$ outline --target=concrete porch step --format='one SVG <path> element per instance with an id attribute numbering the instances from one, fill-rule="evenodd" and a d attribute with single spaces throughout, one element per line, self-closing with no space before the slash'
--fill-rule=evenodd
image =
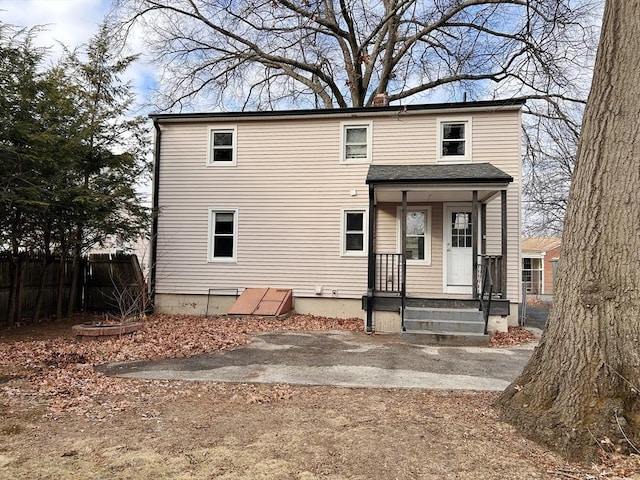
<path id="1" fill-rule="evenodd" d="M 454 321 L 483 321 L 482 313 L 476 308 L 445 308 L 423 307 L 405 307 L 405 319 L 417 319 L 415 320 L 429 319 L 445 321 L 449 320 Z"/>
<path id="2" fill-rule="evenodd" d="M 431 333 L 436 334 L 478 334 L 483 335 L 485 327 L 483 313 L 476 309 L 417 307 L 408 307 L 405 309 L 404 322 L 405 330 L 411 331 L 417 334 L 423 333 L 427 334 Z"/>
<path id="3" fill-rule="evenodd" d="M 491 336 L 483 334 L 463 333 L 448 332 L 446 333 L 438 332 L 431 332 L 423 330 L 419 331 L 414 331 L 408 330 L 400 333 L 400 339 L 405 342 L 422 345 L 457 346 L 476 346 L 485 347 L 489 345 Z"/>
<path id="4" fill-rule="evenodd" d="M 405 319 L 404 325 L 406 330 L 410 330 L 418 333 L 423 331 L 427 332 L 446 333 L 456 333 L 460 334 L 465 333 L 480 334 L 484 334 L 485 325 L 483 320 L 477 321 L 464 321 L 446 320 L 424 319 L 417 320 Z"/>

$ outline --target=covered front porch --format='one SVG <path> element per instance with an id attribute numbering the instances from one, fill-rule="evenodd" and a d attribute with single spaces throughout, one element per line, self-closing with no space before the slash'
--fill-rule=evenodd
<path id="1" fill-rule="evenodd" d="M 482 323 L 481 331 L 486 334 L 489 315 L 504 316 L 509 314 L 507 283 L 508 220 L 507 189 L 514 178 L 489 163 L 470 163 L 466 164 L 400 165 L 371 165 L 366 180 L 369 188 L 368 233 L 368 278 L 367 293 L 363 300 L 363 307 L 366 311 L 366 328 L 368 332 L 381 329 L 374 322 L 374 312 L 398 312 L 399 318 L 398 331 L 428 331 L 442 327 L 432 319 L 421 321 L 420 316 L 433 317 L 435 311 L 440 316 L 465 318 Z M 462 327 L 445 324 L 457 329 Z M 481 327 L 470 325 L 476 330 Z"/>

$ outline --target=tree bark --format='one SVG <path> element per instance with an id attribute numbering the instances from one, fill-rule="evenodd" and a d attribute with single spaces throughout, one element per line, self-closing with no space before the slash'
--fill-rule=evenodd
<path id="1" fill-rule="evenodd" d="M 68 302 L 66 312 L 66 317 L 69 318 L 73 315 L 75 308 L 78 290 L 78 285 L 80 273 L 80 265 L 82 253 L 81 249 L 83 237 L 83 227 L 79 224 L 77 228 L 72 260 L 72 274 Z"/>
<path id="2" fill-rule="evenodd" d="M 34 308 L 32 316 L 32 322 L 37 323 L 40 317 L 42 309 L 44 297 L 44 290 L 46 285 L 47 279 L 47 275 L 51 262 L 51 258 L 48 254 L 41 264 L 41 275 L 39 284 Z"/>
<path id="3" fill-rule="evenodd" d="M 63 316 L 64 291 L 65 289 L 65 270 L 67 257 L 66 257 L 64 245 L 61 253 L 58 270 L 58 284 L 57 289 L 56 312 L 56 320 L 62 320 Z"/>
<path id="4" fill-rule="evenodd" d="M 640 3 L 634 0 L 608 0 L 605 7 L 602 32 L 591 91 L 587 105 L 569 201 L 553 307 L 539 346 L 523 372 L 503 393 L 497 403 L 506 418 L 530 436 L 574 459 L 588 460 L 604 449 L 632 451 L 640 447 L 640 238 L 637 230 L 640 219 L 640 43 Z"/>
<path id="5" fill-rule="evenodd" d="M 18 260 L 17 267 L 17 282 L 16 299 L 15 303 L 16 307 L 14 319 L 14 323 L 20 322 L 22 318 L 23 305 L 24 301 L 24 277 L 26 265 L 26 261 L 22 254 Z"/>
<path id="6" fill-rule="evenodd" d="M 18 292 L 19 270 L 19 261 L 15 256 L 11 256 L 11 266 L 10 270 L 11 274 L 11 283 L 9 295 L 9 299 L 7 315 L 7 325 L 12 327 L 15 323 L 15 319 L 17 310 Z"/>

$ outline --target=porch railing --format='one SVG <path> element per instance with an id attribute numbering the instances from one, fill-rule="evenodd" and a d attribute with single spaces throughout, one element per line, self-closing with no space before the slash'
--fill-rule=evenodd
<path id="1" fill-rule="evenodd" d="M 484 326 L 484 334 L 488 334 L 488 322 L 491 304 L 494 282 L 493 282 L 491 265 L 487 262 L 483 262 L 481 272 L 482 270 L 482 276 L 481 285 L 479 291 L 479 310 L 483 312 Z"/>
<path id="2" fill-rule="evenodd" d="M 502 277 L 503 257 L 500 255 L 480 255 L 480 265 L 478 283 L 478 295 L 481 296 L 483 280 L 484 280 L 485 270 L 488 270 L 491 275 L 493 285 L 492 294 L 495 297 L 502 297 L 502 289 L 503 281 Z"/>
<path id="3" fill-rule="evenodd" d="M 397 253 L 375 253 L 376 262 L 375 271 L 376 272 L 374 289 L 378 292 L 393 293 L 400 293 L 402 289 L 402 255 Z"/>

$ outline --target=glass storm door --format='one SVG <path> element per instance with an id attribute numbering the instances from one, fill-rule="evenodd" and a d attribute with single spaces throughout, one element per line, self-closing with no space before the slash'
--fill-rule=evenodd
<path id="1" fill-rule="evenodd" d="M 447 293 L 471 293 L 473 268 L 472 261 L 472 208 L 455 206 L 457 207 L 447 207 L 445 217 L 447 224 L 445 230 L 445 247 L 446 289 Z"/>

